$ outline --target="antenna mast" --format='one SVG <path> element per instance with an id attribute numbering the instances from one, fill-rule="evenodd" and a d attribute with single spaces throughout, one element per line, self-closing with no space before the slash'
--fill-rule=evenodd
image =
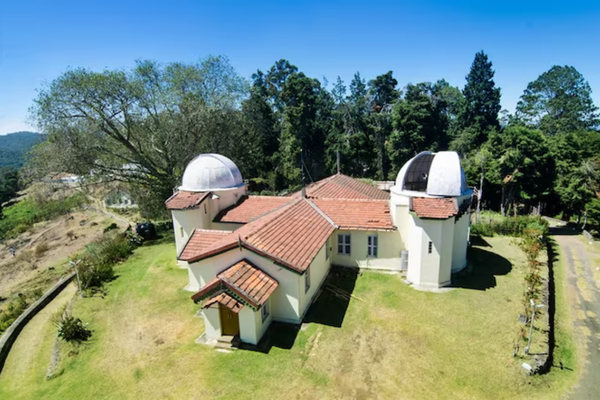
<path id="1" fill-rule="evenodd" d="M 301 175 L 302 183 L 301 181 L 302 187 L 301 191 L 302 195 L 302 198 L 306 198 L 305 181 L 305 171 L 304 173 L 305 168 L 303 156 L 303 149 L 301 149 Z"/>

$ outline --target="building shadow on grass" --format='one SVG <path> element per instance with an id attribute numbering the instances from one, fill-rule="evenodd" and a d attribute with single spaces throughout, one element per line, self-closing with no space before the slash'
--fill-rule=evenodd
<path id="1" fill-rule="evenodd" d="M 350 299 L 360 272 L 358 268 L 354 268 L 333 266 L 330 271 L 322 286 L 320 295 L 310 307 L 305 317 L 303 322 L 308 323 L 315 323 L 340 328 L 342 324 L 349 305 Z"/>
<path id="2" fill-rule="evenodd" d="M 464 270 L 457 274 L 453 275 L 451 287 L 456 287 L 477 290 L 484 290 L 492 288 L 497 285 L 496 276 L 507 275 L 512 269 L 512 265 L 510 261 L 503 257 L 497 254 L 479 247 L 471 247 L 468 251 L 468 266 Z"/>
<path id="3" fill-rule="evenodd" d="M 336 327 L 341 327 L 349 305 L 350 299 L 359 275 L 359 268 L 353 268 L 333 266 L 320 289 L 320 292 L 303 319 L 303 323 L 313 323 Z M 241 344 L 240 348 L 268 354 L 273 347 L 287 350 L 292 349 L 302 325 L 272 322 L 258 345 Z"/>

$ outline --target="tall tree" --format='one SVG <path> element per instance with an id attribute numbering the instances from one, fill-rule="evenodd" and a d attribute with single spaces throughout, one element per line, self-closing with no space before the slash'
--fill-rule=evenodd
<path id="1" fill-rule="evenodd" d="M 553 66 L 550 70 L 545 72 L 527 86 L 517 106 L 517 117 L 529 124 L 536 126 L 548 135 L 552 136 L 558 134 L 580 130 L 597 129 L 600 122 L 597 108 L 593 103 L 590 86 L 581 73 L 571 66 Z"/>
<path id="2" fill-rule="evenodd" d="M 453 147 L 463 153 L 469 152 L 485 143 L 491 131 L 499 128 L 498 114 L 501 108 L 500 103 L 500 88 L 496 87 L 493 79 L 495 72 L 492 68 L 492 63 L 484 52 L 480 51 L 476 54 L 469 73 L 466 78 L 467 82 L 463 90 L 464 100 L 463 106 L 458 115 L 458 132 Z"/>
<path id="3" fill-rule="evenodd" d="M 399 170 L 405 162 L 418 153 L 425 150 L 438 151 L 440 146 L 445 144 L 445 135 L 447 128 L 447 121 L 442 112 L 443 108 L 440 101 L 432 95 L 432 85 L 428 83 L 414 85 L 410 84 L 406 86 L 404 98 L 397 101 L 392 114 L 392 121 L 393 131 L 387 143 L 387 149 L 394 170 Z"/>
<path id="4" fill-rule="evenodd" d="M 331 96 L 322 89 L 318 80 L 307 77 L 302 73 L 290 75 L 283 88 L 282 97 L 284 104 L 284 117 L 282 137 L 280 142 L 279 163 L 284 170 L 284 176 L 290 185 L 298 184 L 300 173 L 300 148 L 304 153 L 304 159 L 308 174 L 314 180 L 321 178 L 325 170 L 324 164 L 325 138 L 328 129 L 326 125 L 329 120 L 327 107 L 324 107 L 324 102 L 330 100 Z"/>
<path id="5" fill-rule="evenodd" d="M 150 61 L 139 61 L 132 70 L 106 70 L 99 73 L 84 69 L 69 70 L 40 91 L 31 110 L 33 119 L 37 121 L 40 130 L 48 134 L 48 141 L 36 148 L 33 165 L 40 167 L 40 172 L 60 171 L 84 174 L 93 172 L 95 178 L 126 181 L 144 193 L 142 207 L 152 214 L 164 210 L 164 200 L 170 196 L 177 185 L 187 163 L 198 154 L 204 152 L 219 152 L 235 159 L 240 151 L 238 146 L 241 120 L 238 107 L 246 92 L 246 83 L 235 71 L 225 57 L 209 57 L 198 63 L 190 64 L 175 63 L 163 65 Z"/>
<path id="6" fill-rule="evenodd" d="M 378 172 L 377 177 L 384 180 L 388 179 L 389 167 L 389 158 L 386 149 L 386 142 L 392 131 L 391 114 L 395 101 L 400 97 L 400 93 L 396 88 L 398 82 L 393 76 L 393 72 L 389 71 L 385 73 L 368 82 L 371 108 L 370 123 L 377 156 L 377 164 Z"/>

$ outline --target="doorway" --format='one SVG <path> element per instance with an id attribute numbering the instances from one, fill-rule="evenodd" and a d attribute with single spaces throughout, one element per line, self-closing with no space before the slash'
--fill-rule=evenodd
<path id="1" fill-rule="evenodd" d="M 220 310 L 221 334 L 222 336 L 226 335 L 230 335 L 235 336 L 239 335 L 239 315 L 228 308 L 221 305 L 219 306 Z"/>

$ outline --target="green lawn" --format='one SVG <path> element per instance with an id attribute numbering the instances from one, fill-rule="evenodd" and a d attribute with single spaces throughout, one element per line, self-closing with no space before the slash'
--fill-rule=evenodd
<path id="1" fill-rule="evenodd" d="M 47 349 L 35 354 L 12 354 L 0 379 L 0 398 L 49 399 L 92 398 L 96 399 L 211 398 L 374 398 L 557 398 L 574 382 L 576 373 L 558 369 L 546 376 L 529 378 L 522 373 L 521 360 L 512 357 L 523 288 L 524 258 L 508 237 L 486 238 L 491 247 L 477 248 L 472 258 L 478 265 L 476 274 L 459 288 L 443 293 L 419 292 L 404 284 L 398 276 L 369 272 L 358 277 L 353 294 L 360 299 L 350 302 L 341 328 L 311 322 L 307 330 L 300 330 L 291 349 L 272 347 L 268 354 L 239 350 L 228 355 L 193 342 L 203 331 L 202 318 L 193 317 L 199 309 L 182 289 L 187 283 L 187 272 L 177 268 L 173 245 L 165 244 L 139 248 L 127 262 L 117 267 L 118 278 L 108 286 L 108 296 L 78 300 L 73 307 L 74 314 L 88 323 L 94 334 L 89 343 L 66 354 L 61 365 L 63 374 L 49 381 L 44 380 L 55 330 L 48 322 L 38 333 Z M 574 361 L 571 353 L 564 355 L 559 352 L 556 364 L 563 361 L 568 368 Z M 569 347 L 571 339 L 568 329 L 556 336 Z M 31 366 L 26 370 L 14 368 L 25 360 Z M 556 273 L 558 287 L 563 272 Z M 568 326 L 562 315 L 560 321 Z"/>

